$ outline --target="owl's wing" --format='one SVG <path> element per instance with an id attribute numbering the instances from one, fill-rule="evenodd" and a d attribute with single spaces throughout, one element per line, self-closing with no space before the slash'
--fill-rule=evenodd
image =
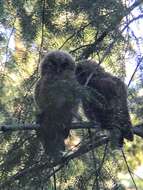
<path id="1" fill-rule="evenodd" d="M 104 78 L 96 79 L 94 81 L 94 86 L 96 90 L 97 88 L 97 91 L 103 95 L 108 101 L 114 97 L 118 96 L 117 95 L 117 90 L 116 81 L 115 81 L 110 77 L 102 77 Z"/>

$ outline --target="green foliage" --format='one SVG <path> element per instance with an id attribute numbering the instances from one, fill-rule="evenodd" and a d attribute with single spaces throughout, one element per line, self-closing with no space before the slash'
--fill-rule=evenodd
<path id="1" fill-rule="evenodd" d="M 122 17 L 123 11 L 124 11 L 124 7 L 122 3 L 122 1 L 118 1 L 110 0 L 107 2 L 98 0 L 95 2 L 94 0 L 86 1 L 87 0 L 82 1 L 78 1 L 74 0 L 75 1 L 72 1 L 70 5 L 72 10 L 75 11 L 76 14 L 83 12 L 83 14 L 86 14 L 88 18 L 92 24 L 92 25 L 101 30 L 106 29 L 108 26 L 115 25 L 115 24 L 120 17 Z"/>
<path id="2" fill-rule="evenodd" d="M 123 80 L 126 74 L 125 65 L 126 52 L 133 50 L 130 36 L 128 39 L 121 32 L 120 27 L 127 24 L 123 18 L 128 12 L 126 5 L 120 0 L 110 0 L 106 1 L 100 0 L 65 0 L 25 0 L 21 1 L 17 0 L 11 0 L 7 1 L 1 0 L 0 6 L 0 41 L 0 123 L 16 125 L 18 123 L 35 123 L 35 107 L 33 99 L 33 89 L 38 77 L 37 70 L 40 58 L 39 49 L 42 54 L 44 50 L 48 51 L 52 49 L 61 49 L 70 52 L 75 58 L 77 62 L 84 58 L 92 58 L 103 64 L 106 69 L 115 75 L 120 76 Z M 0 189 L 31 190 L 50 190 L 54 189 L 54 184 L 52 176 L 53 169 L 47 164 L 48 158 L 43 149 L 34 131 L 20 131 L 16 132 L 1 132 L 0 145 Z M 113 153 L 108 146 L 106 151 L 104 145 L 77 158 L 69 162 L 56 173 L 57 190 L 76 190 L 107 189 L 116 189 L 121 190 L 126 189 L 120 183 L 116 173 L 123 171 L 127 171 L 120 154 Z M 142 87 L 142 81 L 140 81 L 140 85 L 130 90 L 129 99 L 133 123 L 142 122 L 143 104 L 143 98 L 137 93 Z M 129 162 L 133 168 L 142 164 L 142 144 L 139 138 L 136 138 L 133 144 L 129 143 L 126 147 Z M 79 134 L 82 140 L 80 145 L 87 145 L 89 138 L 88 132 L 79 129 Z M 99 134 L 105 135 L 104 131 L 101 132 L 93 130 L 92 133 L 95 141 L 99 139 Z M 11 48 L 10 42 L 10 38 L 14 38 L 14 49 Z M 89 98 L 90 92 L 87 94 L 80 89 L 77 90 L 84 92 L 80 95 Z M 57 83 L 56 97 L 60 89 Z M 70 84 L 65 90 L 64 94 L 70 88 Z M 142 185 L 138 179 L 140 190 Z M 37 169 L 38 165 L 42 166 Z"/>

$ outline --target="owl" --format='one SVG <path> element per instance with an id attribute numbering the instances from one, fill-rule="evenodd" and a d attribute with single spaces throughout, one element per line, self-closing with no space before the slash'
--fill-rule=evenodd
<path id="1" fill-rule="evenodd" d="M 74 112 L 77 108 L 78 100 L 78 90 L 79 86 L 77 81 L 75 77 L 75 62 L 71 55 L 66 52 L 62 51 L 51 51 L 45 55 L 44 59 L 40 62 L 40 78 L 37 82 L 35 87 L 34 96 L 35 102 L 39 113 L 37 117 L 37 120 L 40 125 L 40 129 L 37 133 L 38 137 L 40 138 L 46 153 L 52 158 L 61 158 L 65 149 L 65 145 L 64 141 L 69 135 L 70 130 Z"/>
<path id="2" fill-rule="evenodd" d="M 124 142 L 124 138 L 129 140 L 132 141 L 133 139 L 132 125 L 130 119 L 127 103 L 127 92 L 125 84 L 118 78 L 105 71 L 103 68 L 94 61 L 90 60 L 86 60 L 81 63 L 77 65 L 76 72 L 76 77 L 79 83 L 86 88 L 87 88 L 89 96 L 88 98 L 83 97 L 82 100 L 83 107 L 85 114 L 90 121 L 96 121 L 100 123 L 101 124 L 101 128 L 109 130 L 111 135 L 111 142 L 113 146 L 118 147 L 122 147 Z"/>

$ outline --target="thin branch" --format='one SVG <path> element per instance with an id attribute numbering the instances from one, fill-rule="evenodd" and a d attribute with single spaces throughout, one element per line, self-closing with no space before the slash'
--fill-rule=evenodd
<path id="1" fill-rule="evenodd" d="M 38 64 L 40 63 L 42 50 L 43 46 L 44 36 L 44 32 L 45 18 L 45 12 L 46 0 L 43 0 L 42 7 L 43 5 L 42 10 L 42 17 L 41 30 L 42 31 L 41 38 L 41 42 L 39 51 L 39 55 Z"/>
<path id="2" fill-rule="evenodd" d="M 127 7 L 127 11 L 124 16 L 127 16 L 133 9 L 142 4 L 143 4 L 143 0 L 136 0 L 128 9 Z"/>
<path id="3" fill-rule="evenodd" d="M 56 174 L 54 167 L 53 169 L 53 176 L 54 186 L 54 190 L 58 190 L 57 189 L 56 176 L 55 172 Z"/>
<path id="4" fill-rule="evenodd" d="M 131 83 L 138 69 L 138 68 L 142 62 L 143 61 L 143 57 L 142 56 L 139 60 L 139 61 L 134 71 L 128 84 L 128 88 Z"/>
<path id="5" fill-rule="evenodd" d="M 79 46 L 78 47 L 70 51 L 69 52 L 69 53 L 73 53 L 76 52 L 76 51 L 86 47 L 88 47 L 92 44 L 87 44 Z"/>
<path id="6" fill-rule="evenodd" d="M 93 22 L 91 22 L 87 24 L 83 26 L 82 26 L 76 31 L 66 39 L 59 49 L 59 50 L 63 48 L 66 43 L 70 40 L 76 35 L 82 31 L 92 23 Z"/>
<path id="7" fill-rule="evenodd" d="M 124 159 L 125 163 L 127 167 L 128 172 L 130 175 L 135 188 L 135 190 L 138 190 L 137 186 L 131 171 L 126 158 L 124 151 L 122 149 L 122 155 Z"/>
<path id="8" fill-rule="evenodd" d="M 21 125 L 19 124 L 12 124 L 10 125 L 0 125 L 0 131 L 6 132 L 9 131 L 26 130 L 35 130 L 39 129 L 40 126 L 37 124 L 24 124 L 26 125 L 22 124 Z"/>

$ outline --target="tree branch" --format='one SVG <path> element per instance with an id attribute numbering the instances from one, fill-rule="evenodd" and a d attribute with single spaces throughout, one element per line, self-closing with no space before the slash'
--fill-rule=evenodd
<path id="1" fill-rule="evenodd" d="M 143 3 L 143 1 L 141 0 L 136 0 L 138 1 L 134 1 L 136 2 L 134 3 L 124 11 L 124 14 L 117 18 L 116 25 L 112 25 L 112 24 L 105 30 L 103 32 L 94 42 L 86 47 L 83 51 L 80 57 L 80 58 L 85 59 L 87 59 L 90 55 L 91 54 L 96 51 L 97 51 L 99 44 L 103 41 L 105 37 L 111 33 L 113 31 L 117 29 L 122 19 L 128 15 L 132 10 Z"/>
<path id="2" fill-rule="evenodd" d="M 42 170 L 46 168 L 52 169 L 53 167 L 57 167 L 58 165 L 58 169 L 53 173 L 53 171 L 48 173 L 50 174 L 46 176 L 46 179 L 50 178 L 52 176 L 62 168 L 66 164 L 71 160 L 76 158 L 94 149 L 107 143 L 108 143 L 109 139 L 108 137 L 102 136 L 101 135 L 91 146 L 91 142 L 90 141 L 80 147 L 79 148 L 77 151 L 71 153 L 66 156 L 65 156 L 60 160 L 57 162 L 49 163 L 49 161 L 48 161 L 44 163 L 36 163 L 29 167 L 30 168 L 22 169 L 23 170 L 16 172 L 18 173 L 14 175 L 8 179 L 4 182 L 0 184 L 0 187 L 1 189 L 5 187 L 16 180 L 18 180 L 29 174 L 33 172 L 38 172 L 38 173 Z"/>
<path id="3" fill-rule="evenodd" d="M 81 156 L 86 153 L 87 153 L 92 150 L 107 143 L 108 143 L 109 139 L 107 136 L 103 135 L 100 136 L 95 138 L 97 139 L 92 142 L 90 141 L 84 142 L 84 144 L 79 147 L 77 151 L 73 152 L 71 152 L 63 157 L 62 159 L 56 162 L 49 163 L 49 161 L 48 161 L 44 163 L 35 163 L 31 166 L 30 167 L 25 169 L 25 168 L 17 172 L 18 173 L 14 175 L 8 179 L 3 183 L 0 184 L 0 188 L 2 188 L 8 185 L 13 182 L 13 181 L 18 180 L 29 174 L 33 172 L 37 172 L 41 171 L 46 168 L 52 169 L 53 167 L 57 167 L 57 168 L 54 172 L 54 174 L 52 170 L 47 176 L 47 178 L 50 178 L 52 176 L 62 168 L 66 164 L 71 160 Z M 28 124 L 26 125 L 20 125 L 16 126 L 8 125 L 1 125 L 0 128 L 1 131 L 5 131 L 28 130 L 35 130 L 39 129 L 40 126 L 36 124 Z M 90 128 L 99 130 L 97 129 L 100 129 L 101 131 L 100 125 L 96 123 L 86 122 L 76 122 L 78 123 L 73 123 L 71 128 L 74 129 L 88 129 Z M 143 123 L 134 126 L 133 129 L 134 134 L 139 136 L 143 138 Z"/>
<path id="4" fill-rule="evenodd" d="M 26 130 L 35 130 L 39 129 L 40 126 L 37 124 L 17 124 L 7 125 L 3 124 L 5 125 L 0 125 L 0 131 L 6 132 L 9 131 Z"/>
<path id="5" fill-rule="evenodd" d="M 38 130 L 40 128 L 39 124 L 28 124 L 22 125 L 24 124 L 19 125 L 19 124 L 8 125 L 2 124 L 4 125 L 0 125 L 0 131 L 5 132 L 9 131 L 26 130 Z M 100 123 L 92 122 L 76 122 L 72 123 L 71 129 L 91 129 L 102 130 L 100 126 Z M 143 138 L 143 123 L 139 124 L 138 124 L 134 126 L 133 127 L 133 132 L 134 134 Z"/>

